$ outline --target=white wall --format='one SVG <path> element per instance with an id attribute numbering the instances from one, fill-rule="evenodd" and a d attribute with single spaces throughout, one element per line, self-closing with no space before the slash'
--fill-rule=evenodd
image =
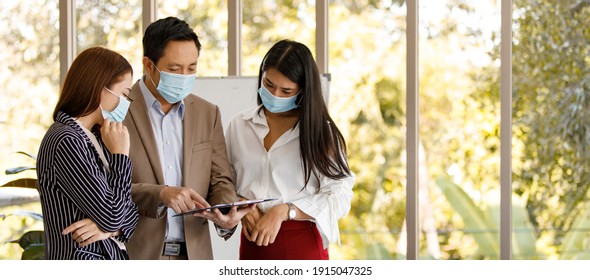
<path id="1" fill-rule="evenodd" d="M 219 106 L 220 108 L 224 132 L 233 117 L 240 112 L 247 110 L 256 106 L 257 90 L 257 77 L 252 76 L 242 77 L 211 77 L 197 78 L 194 88 L 193 94 L 205 99 Z"/>

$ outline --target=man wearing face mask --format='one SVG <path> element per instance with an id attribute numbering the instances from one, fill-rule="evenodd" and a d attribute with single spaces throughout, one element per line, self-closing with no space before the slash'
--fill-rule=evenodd
<path id="1" fill-rule="evenodd" d="M 201 45 L 197 36 L 187 23 L 177 18 L 169 17 L 154 22 L 147 27 L 143 40 L 144 56 L 142 61 L 145 75 L 133 85 L 130 97 L 134 101 L 124 122 L 129 131 L 131 143 L 130 154 L 134 170 L 132 177 L 132 196 L 139 209 L 140 218 L 133 238 L 128 245 L 130 259 L 213 259 L 207 219 L 215 224 L 218 235 L 226 239 L 230 237 L 241 218 L 255 206 L 238 209 L 234 207 L 225 216 L 217 209 L 199 212 L 195 214 L 174 216 L 179 213 L 216 204 L 236 201 L 237 197 L 228 162 L 219 107 L 191 94 L 193 88 Z"/>

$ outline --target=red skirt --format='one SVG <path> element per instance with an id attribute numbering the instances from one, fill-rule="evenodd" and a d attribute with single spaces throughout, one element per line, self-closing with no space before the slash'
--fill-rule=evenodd
<path id="1" fill-rule="evenodd" d="M 284 221 L 275 239 L 274 243 L 267 246 L 259 246 L 254 242 L 248 241 L 242 231 L 240 246 L 240 260 L 329 260 L 328 248 L 324 249 L 321 236 L 315 224 L 309 221 Z"/>

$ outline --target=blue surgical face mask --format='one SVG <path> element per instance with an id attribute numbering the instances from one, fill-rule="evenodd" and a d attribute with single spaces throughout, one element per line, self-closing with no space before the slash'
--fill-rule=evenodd
<path id="1" fill-rule="evenodd" d="M 101 110 L 103 117 L 103 118 L 108 119 L 107 118 L 114 122 L 122 122 L 125 118 L 129 108 L 130 104 L 130 103 L 123 95 L 119 96 L 110 90 L 106 88 L 105 88 L 108 92 L 114 95 L 119 97 L 119 102 L 117 106 L 111 111 L 104 110 L 100 105 L 101 109 Z"/>
<path id="2" fill-rule="evenodd" d="M 156 88 L 162 97 L 168 102 L 172 104 L 176 103 L 182 100 L 191 93 L 195 83 L 195 75 L 193 74 L 186 75 L 170 73 L 159 70 L 154 63 L 154 66 L 160 74 L 160 80 L 158 85 Z M 150 75 L 150 77 L 155 87 L 155 84 L 153 80 Z"/>
<path id="3" fill-rule="evenodd" d="M 299 94 L 289 97 L 284 98 L 282 97 L 278 97 L 274 95 L 262 84 L 258 91 L 260 97 L 265 108 L 269 111 L 273 113 L 280 113 L 289 111 L 298 107 L 296 103 L 296 100 Z"/>

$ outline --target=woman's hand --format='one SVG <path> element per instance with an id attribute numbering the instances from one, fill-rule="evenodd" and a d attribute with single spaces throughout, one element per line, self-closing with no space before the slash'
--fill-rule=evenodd
<path id="1" fill-rule="evenodd" d="M 254 207 L 256 208 L 254 209 L 248 213 L 241 219 L 242 227 L 242 231 L 247 239 L 251 241 L 251 234 L 252 230 L 256 227 L 256 224 L 260 219 L 263 215 L 261 211 L 258 207 Z"/>
<path id="2" fill-rule="evenodd" d="M 104 121 L 100 129 L 101 133 L 101 137 L 105 145 L 112 154 L 120 154 L 129 155 L 130 143 L 129 134 L 126 126 L 121 123 L 110 121 L 107 117 Z"/>
<path id="3" fill-rule="evenodd" d="M 103 232 L 103 231 L 99 229 L 95 222 L 88 218 L 79 221 L 72 224 L 62 231 L 62 234 L 65 235 L 72 233 L 72 239 L 78 243 L 80 247 L 86 246 L 100 240 L 104 240 L 114 235 L 114 233 Z"/>
<path id="4" fill-rule="evenodd" d="M 288 207 L 286 204 L 279 204 L 270 209 L 270 210 L 259 219 L 254 228 L 251 232 L 251 241 L 256 243 L 259 246 L 267 246 L 270 244 L 274 243 L 276 237 L 280 229 L 282 222 L 286 220 L 287 217 Z"/>

